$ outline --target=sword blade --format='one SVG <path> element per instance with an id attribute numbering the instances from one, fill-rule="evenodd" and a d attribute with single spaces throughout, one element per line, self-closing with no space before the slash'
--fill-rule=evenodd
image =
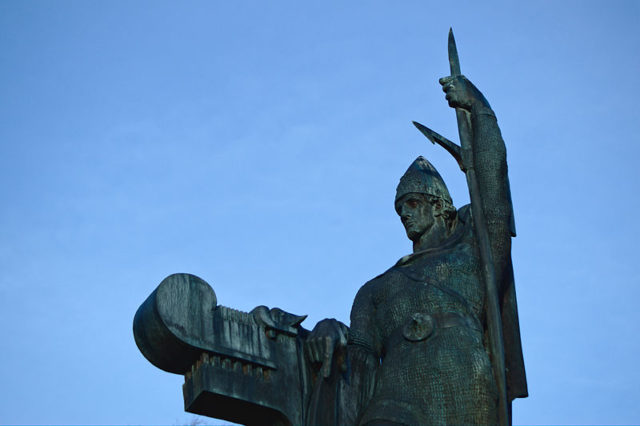
<path id="1" fill-rule="evenodd" d="M 450 28 L 448 39 L 448 53 L 450 68 L 450 72 L 452 76 L 460 75 L 461 71 L 459 59 L 455 39 L 453 33 L 452 28 Z"/>

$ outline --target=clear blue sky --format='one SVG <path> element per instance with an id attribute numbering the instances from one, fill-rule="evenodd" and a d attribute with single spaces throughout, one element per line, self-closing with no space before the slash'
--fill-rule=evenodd
<path id="1" fill-rule="evenodd" d="M 243 310 L 263 304 L 310 316 L 304 324 L 308 329 L 326 316 L 346 321 L 357 288 L 412 250 L 392 206 L 397 181 L 416 155 L 426 155 L 444 176 L 457 207 L 469 202 L 464 177 L 446 152 L 432 145 L 410 125 L 415 119 L 456 140 L 455 115 L 446 103 L 436 79 L 447 74 L 446 38 L 449 27 L 454 27 L 464 73 L 484 92 L 497 113 L 507 147 L 518 234 L 513 250 L 525 358 L 531 397 L 514 403 L 514 423 L 640 423 L 639 325 L 638 198 L 639 189 L 640 3 L 635 1 L 459 2 L 254 2 L 4 1 L 0 3 L 0 378 L 0 423 L 184 423 L 193 419 L 182 407 L 181 377 L 160 371 L 145 360 L 135 346 L 130 325 L 137 308 L 166 275 L 176 272 L 196 273 L 212 285 L 221 304 Z"/>

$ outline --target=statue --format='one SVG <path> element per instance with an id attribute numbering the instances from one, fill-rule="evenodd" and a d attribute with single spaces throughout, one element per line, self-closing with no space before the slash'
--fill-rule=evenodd
<path id="1" fill-rule="evenodd" d="M 414 123 L 427 138 L 449 150 L 467 176 L 472 204 L 456 209 L 442 177 L 428 160 L 418 156 L 399 181 L 395 197 L 395 208 L 413 245 L 413 253 L 402 257 L 394 266 L 361 287 L 354 300 L 349 327 L 333 319 L 320 321 L 310 333 L 300 325 L 304 317 L 260 306 L 248 314 L 217 305 L 215 293 L 203 280 L 189 274 L 177 274 L 167 278 L 137 311 L 133 329 L 139 349 L 153 364 L 164 370 L 185 375 L 184 393 L 186 410 L 248 424 L 334 424 L 357 425 L 406 424 L 511 424 L 511 400 L 527 396 L 510 251 L 515 230 L 506 161 L 506 151 L 494 113 L 482 93 L 460 73 L 455 42 L 450 31 L 449 46 L 451 76 L 439 79 L 449 105 L 457 110 L 461 147 L 418 123 Z"/>

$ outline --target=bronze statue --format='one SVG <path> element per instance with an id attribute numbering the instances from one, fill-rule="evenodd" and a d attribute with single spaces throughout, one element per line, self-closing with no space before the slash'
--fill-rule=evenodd
<path id="1" fill-rule="evenodd" d="M 310 333 L 299 325 L 304 318 L 262 306 L 247 314 L 219 306 L 211 288 L 197 277 L 181 274 L 168 277 L 140 308 L 133 323 L 136 342 L 145 356 L 156 366 L 185 376 L 184 394 L 186 410 L 244 423 L 377 425 L 384 424 L 511 424 L 511 400 L 527 396 L 510 251 L 515 231 L 506 160 L 506 151 L 495 115 L 485 97 L 460 71 L 452 32 L 449 41 L 451 76 L 439 79 L 449 105 L 457 110 L 461 147 L 420 124 L 414 123 L 432 142 L 442 145 L 453 155 L 467 176 L 472 204 L 456 209 L 443 179 L 429 161 L 419 156 L 400 179 L 395 196 L 395 208 L 413 245 L 413 253 L 401 258 L 394 266 L 361 287 L 354 300 L 350 328 L 334 319 L 322 320 Z"/>
<path id="2" fill-rule="evenodd" d="M 481 202 L 476 209 L 469 205 L 456 210 L 444 182 L 434 167 L 423 157 L 417 158 L 400 180 L 395 197 L 395 208 L 413 245 L 413 253 L 400 259 L 393 267 L 364 285 L 357 294 L 352 308 L 350 329 L 334 320 L 325 320 L 315 327 L 307 342 L 308 356 L 317 365 L 324 362 L 322 376 L 329 378 L 334 349 L 341 354 L 339 368 L 347 372 L 344 380 L 335 379 L 326 383 L 318 382 L 315 391 L 317 410 L 312 403 L 310 423 L 333 423 L 336 419 L 343 424 L 491 424 L 509 422 L 511 400 L 527 395 L 510 254 L 511 238 L 515 233 L 504 145 L 495 115 L 486 99 L 474 85 L 459 73 L 455 43 L 450 32 L 450 57 L 453 74 L 440 80 L 450 106 L 458 109 L 459 121 L 470 119 L 470 126 L 461 129 L 462 149 L 416 122 L 418 128 L 454 153 L 470 181 L 472 203 Z M 505 356 L 490 351 L 488 307 L 490 302 L 484 273 L 486 262 L 490 262 L 502 324 L 499 343 Z M 478 227 L 484 227 L 490 250 L 490 259 L 482 259 Z M 505 383 L 501 383 L 489 360 L 506 356 L 498 364 L 507 371 Z M 481 207 L 485 216 L 481 225 L 474 216 Z M 465 137 L 469 137 L 470 152 L 464 152 Z M 334 410 L 327 410 L 334 403 Z"/>

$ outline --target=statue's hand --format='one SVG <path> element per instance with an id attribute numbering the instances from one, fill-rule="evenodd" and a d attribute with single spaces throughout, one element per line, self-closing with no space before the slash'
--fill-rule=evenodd
<path id="1" fill-rule="evenodd" d="M 464 109 L 468 111 L 484 109 L 491 109 L 489 103 L 479 90 L 462 74 L 457 76 L 450 76 L 439 79 L 439 83 L 442 85 L 442 89 L 446 94 L 446 99 L 451 107 Z"/>
<path id="2" fill-rule="evenodd" d="M 326 319 L 319 322 L 310 333 L 305 343 L 305 349 L 309 360 L 314 368 L 321 369 L 321 374 L 323 378 L 328 378 L 332 370 L 332 362 L 335 353 L 339 369 L 346 371 L 346 364 L 344 355 L 346 351 L 348 328 L 342 323 L 334 319 Z"/>

